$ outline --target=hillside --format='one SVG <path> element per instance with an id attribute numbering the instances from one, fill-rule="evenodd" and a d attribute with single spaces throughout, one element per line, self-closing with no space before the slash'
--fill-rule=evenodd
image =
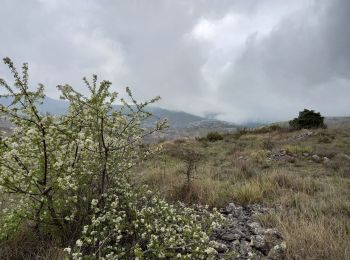
<path id="1" fill-rule="evenodd" d="M 349 126 L 350 124 L 350 117 L 326 117 L 325 120 L 325 124 L 332 127 L 345 126 Z"/>
<path id="2" fill-rule="evenodd" d="M 147 107 L 147 110 L 154 115 L 144 123 L 146 127 L 150 127 L 159 119 L 167 118 L 169 122 L 169 129 L 152 137 L 158 140 L 164 139 L 169 140 L 174 140 L 178 138 L 185 137 L 192 138 L 196 136 L 205 136 L 209 131 L 228 132 L 235 132 L 238 128 L 242 128 L 246 127 L 249 128 L 262 127 L 264 124 L 260 122 L 249 122 L 241 125 L 219 120 L 205 118 L 181 111 L 175 111 L 153 106 Z M 58 114 L 58 115 L 66 113 L 68 107 L 68 103 L 62 100 L 58 100 L 48 97 L 46 97 L 42 105 L 38 106 L 42 113 Z M 329 127 L 350 126 L 350 117 L 325 117 L 325 124 Z M 10 124 L 1 118 L 0 123 L 0 127 L 3 129 L 8 129 Z M 7 105 L 11 104 L 9 99 L 0 98 L 0 104 Z M 288 125 L 288 121 L 276 123 L 284 127 Z M 120 109 L 120 106 L 116 105 L 116 109 Z"/>
<path id="3" fill-rule="evenodd" d="M 244 259 L 253 256 L 259 259 L 276 254 L 273 259 L 282 259 L 284 255 L 289 259 L 347 259 L 350 240 L 350 165 L 350 127 L 346 118 L 330 118 L 327 122 L 331 126 L 327 129 L 319 129 L 294 131 L 284 128 L 266 126 L 253 129 L 243 129 L 232 132 L 231 124 L 215 120 L 207 120 L 185 113 L 156 108 L 151 108 L 162 117 L 168 115 L 176 122 L 180 122 L 177 128 L 171 128 L 163 135 L 156 138 L 170 139 L 179 138 L 172 141 L 159 140 L 159 143 L 146 144 L 142 147 L 156 148 L 160 151 L 147 160 L 141 162 L 133 169 L 130 178 L 134 188 L 145 184 L 171 204 L 179 201 L 187 205 L 208 205 L 210 209 L 218 207 L 228 223 L 215 230 L 210 238 L 214 243 L 218 259 Z M 220 131 L 222 140 L 212 141 L 205 137 L 199 138 L 182 138 L 190 133 L 194 136 L 203 136 L 208 129 Z M 31 238 L 11 241 L 9 245 L 2 245 L 5 254 L 11 255 L 14 248 L 21 248 L 22 241 L 29 243 Z M 2 127 L 8 129 L 10 124 L 5 120 L 0 120 Z M 198 212 L 202 212 L 203 206 L 194 206 Z M 58 248 L 59 254 L 63 256 L 62 249 Z M 6 203 L 6 196 L 0 202 Z M 60 102 L 58 107 L 65 109 Z M 165 134 L 169 134 L 169 138 L 165 138 Z"/>
<path id="4" fill-rule="evenodd" d="M 252 204 L 264 205 L 272 209 L 271 213 L 259 217 L 260 224 L 267 228 L 278 228 L 282 233 L 287 245 L 287 259 L 348 259 L 350 238 L 350 128 L 342 126 L 326 129 L 291 131 L 269 128 L 246 131 L 223 135 L 223 141 L 210 142 L 206 138 L 188 140 L 182 139 L 160 143 L 159 146 L 163 148 L 163 152 L 141 165 L 134 172 L 136 181 L 147 184 L 170 201 L 182 201 L 186 203 L 198 203 L 220 208 L 232 203 L 243 206 L 243 210 L 249 210 Z M 226 245 L 227 254 L 232 254 L 232 250 L 244 250 L 241 243 L 246 239 L 237 235 L 220 240 Z M 186 175 L 191 154 L 198 154 L 200 159 L 190 171 L 190 181 L 189 185 Z M 241 230 L 237 225 L 232 234 L 241 234 Z M 241 214 L 241 208 L 233 215 L 236 222 L 236 214 Z"/>
<path id="5" fill-rule="evenodd" d="M 234 131 L 237 127 L 237 125 L 231 123 L 213 119 L 208 119 L 188 113 L 181 111 L 175 111 L 157 107 L 151 106 L 145 109 L 154 115 L 145 122 L 145 126 L 150 127 L 159 119 L 167 118 L 169 122 L 170 128 L 166 134 L 166 136 L 173 138 L 177 137 L 180 135 L 185 135 L 192 136 L 200 134 L 206 134 L 209 130 L 228 131 Z M 46 97 L 42 105 L 39 105 L 39 110 L 43 113 L 47 113 L 59 115 L 66 113 L 68 107 L 68 103 L 62 100 L 58 100 Z M 0 104 L 7 105 L 11 104 L 11 99 L 1 98 L 0 100 Z M 3 119 L 0 123 L 4 128 L 8 127 L 8 125 Z M 115 108 L 120 109 L 120 105 L 116 105 Z"/>

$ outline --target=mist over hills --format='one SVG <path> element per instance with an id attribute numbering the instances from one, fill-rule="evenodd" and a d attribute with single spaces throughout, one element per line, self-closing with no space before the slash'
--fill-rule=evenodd
<path id="1" fill-rule="evenodd" d="M 149 106 L 146 110 L 154 115 L 146 121 L 145 124 L 148 127 L 152 126 L 154 123 L 160 119 L 167 118 L 169 122 L 170 128 L 173 132 L 176 129 L 194 130 L 199 131 L 199 129 L 214 129 L 222 131 L 231 131 L 236 129 L 238 125 L 231 123 L 214 119 L 210 119 L 202 117 L 181 111 L 175 111 L 153 106 Z M 45 97 L 44 103 L 38 106 L 41 113 L 48 113 L 57 115 L 61 115 L 67 112 L 68 107 L 69 103 L 63 100 L 57 100 L 49 97 Z M 4 105 L 10 105 L 12 100 L 9 98 L 1 98 L 0 103 Z M 3 119 L 0 123 L 7 126 L 9 124 L 3 122 Z M 118 109 L 122 106 L 116 105 L 116 109 Z"/>

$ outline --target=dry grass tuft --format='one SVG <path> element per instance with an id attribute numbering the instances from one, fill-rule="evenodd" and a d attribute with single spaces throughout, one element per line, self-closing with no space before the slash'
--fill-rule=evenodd
<path id="1" fill-rule="evenodd" d="M 290 259 L 350 259 L 350 247 L 349 249 L 350 242 L 349 233 L 350 223 L 349 219 L 345 219 L 337 220 L 330 218 L 323 217 L 319 218 L 309 219 L 301 217 L 299 218 L 293 216 L 285 216 L 281 217 L 278 226 L 282 231 L 285 237 L 288 246 L 287 249 L 287 257 Z"/>
<path id="2" fill-rule="evenodd" d="M 27 260 L 36 259 L 43 259 L 58 260 L 65 259 L 66 255 L 62 248 L 55 247 L 55 243 L 51 242 L 43 241 L 39 241 L 31 229 L 23 228 L 20 232 L 10 239 L 4 242 L 0 243 L 0 259 L 6 260 L 19 259 Z"/>

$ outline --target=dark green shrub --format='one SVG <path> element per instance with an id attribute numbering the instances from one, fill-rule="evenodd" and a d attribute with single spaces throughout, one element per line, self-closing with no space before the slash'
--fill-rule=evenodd
<path id="1" fill-rule="evenodd" d="M 206 135 L 208 136 L 206 137 L 208 141 L 213 142 L 220 140 L 223 140 L 223 136 L 220 133 L 216 132 L 210 132 Z"/>
<path id="2" fill-rule="evenodd" d="M 326 128 L 326 126 L 324 123 L 324 118 L 320 113 L 313 110 L 304 109 L 304 110 L 299 112 L 299 116 L 290 121 L 289 120 L 289 125 L 294 129 L 300 129 L 307 128 L 305 129 L 318 128 Z"/>

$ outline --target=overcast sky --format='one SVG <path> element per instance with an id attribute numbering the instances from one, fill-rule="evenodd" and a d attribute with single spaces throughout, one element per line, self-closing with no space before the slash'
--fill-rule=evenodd
<path id="1" fill-rule="evenodd" d="M 0 57 L 10 56 L 19 66 L 24 61 L 29 62 L 32 83 L 42 82 L 46 85 L 48 97 L 59 98 L 55 85 L 68 83 L 85 93 L 81 78 L 96 73 L 102 79 L 109 79 L 120 92 L 126 84 L 131 87 L 136 97 L 142 100 L 158 95 L 163 98 L 159 105 L 166 108 L 185 111 L 199 115 L 215 114 L 220 119 L 241 123 L 248 121 L 270 121 L 285 120 L 297 115 L 298 111 L 304 108 L 314 109 L 326 115 L 350 115 L 350 0 L 284 0 L 138 0 L 101 0 L 0 0 Z M 0 65 L 0 75 L 5 73 L 5 66 Z"/>

